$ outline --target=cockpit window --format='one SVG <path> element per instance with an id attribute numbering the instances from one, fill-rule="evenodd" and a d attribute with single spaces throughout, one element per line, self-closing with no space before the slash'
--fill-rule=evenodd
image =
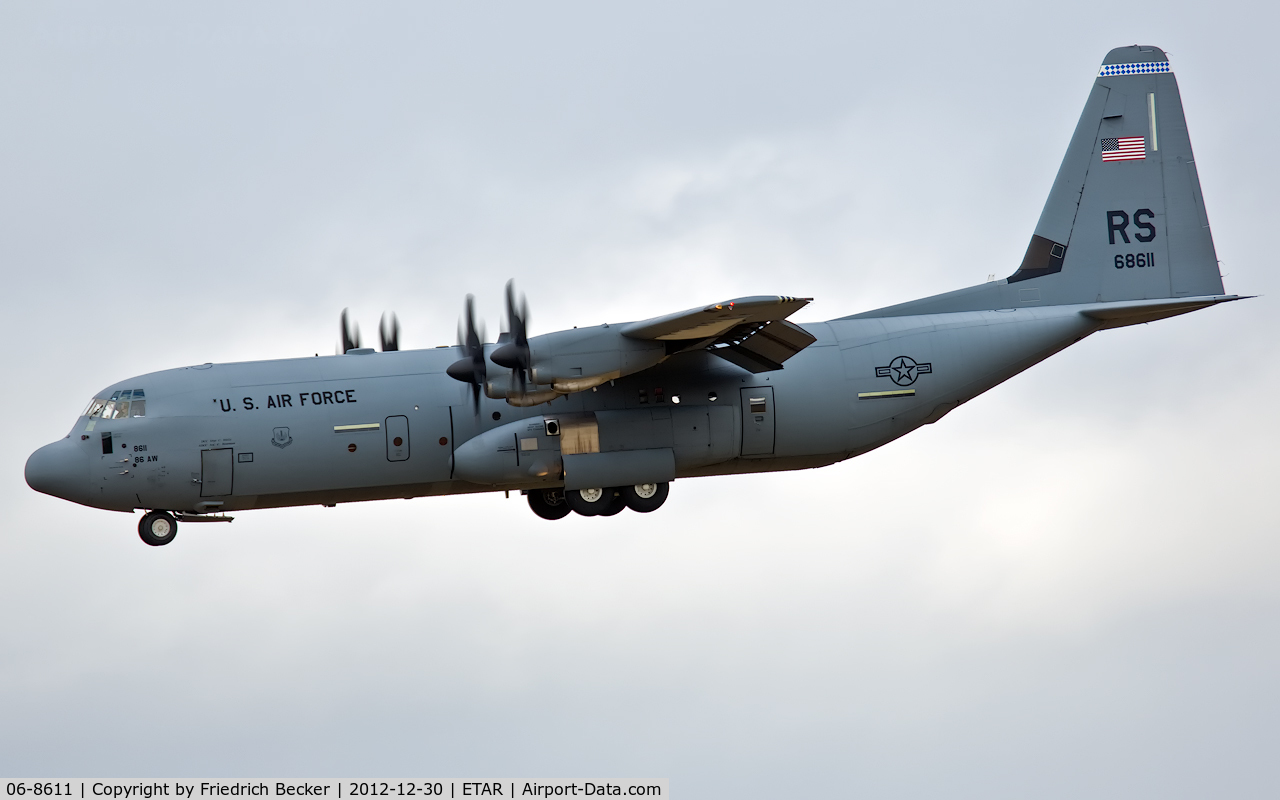
<path id="1" fill-rule="evenodd" d="M 140 389 L 115 391 L 109 398 L 96 398 L 92 400 L 85 412 L 85 416 L 94 419 L 118 419 L 144 417 L 146 404 L 144 391 Z"/>

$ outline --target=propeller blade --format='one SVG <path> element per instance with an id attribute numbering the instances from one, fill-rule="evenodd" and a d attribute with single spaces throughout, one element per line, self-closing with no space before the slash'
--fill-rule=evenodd
<path id="1" fill-rule="evenodd" d="M 522 296 L 518 308 L 515 298 L 514 280 L 512 278 L 506 285 L 506 308 L 511 327 L 513 342 L 519 346 L 527 348 L 527 332 L 528 310 L 526 299 Z"/>
<path id="2" fill-rule="evenodd" d="M 388 325 L 387 315 L 384 313 L 381 319 L 379 328 L 381 348 L 383 352 L 395 351 L 399 351 L 399 339 L 400 327 L 396 316 L 393 311 L 390 316 L 390 321 Z"/>
<path id="3" fill-rule="evenodd" d="M 518 386 L 519 394 L 524 395 L 528 381 L 528 372 L 532 364 L 531 350 L 528 341 L 528 327 L 529 315 L 527 302 L 523 296 L 517 304 L 513 279 L 506 284 L 506 313 L 509 333 L 507 342 L 489 357 L 495 363 L 512 370 L 513 389 Z"/>
<path id="4" fill-rule="evenodd" d="M 358 325 L 354 325 L 354 332 L 349 324 L 348 313 L 348 309 L 344 308 L 340 317 L 340 322 L 342 346 L 342 353 L 344 354 L 353 349 L 361 347 L 360 335 Z"/>
<path id="5" fill-rule="evenodd" d="M 449 366 L 445 373 L 454 379 L 471 384 L 474 413 L 478 416 L 480 408 L 480 392 L 486 379 L 485 355 L 483 345 L 484 333 L 483 328 L 477 326 L 474 309 L 474 296 L 467 294 L 464 319 L 460 321 L 458 333 L 458 349 L 462 358 Z"/>

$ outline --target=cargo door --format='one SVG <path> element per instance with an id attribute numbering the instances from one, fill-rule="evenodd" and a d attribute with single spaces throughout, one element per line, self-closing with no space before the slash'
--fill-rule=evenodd
<path id="1" fill-rule="evenodd" d="M 774 451 L 775 427 L 773 387 L 753 387 L 741 389 L 742 429 L 742 456 L 772 455 Z"/>
<path id="2" fill-rule="evenodd" d="M 232 494 L 233 482 L 233 448 L 228 448 L 201 450 L 201 497 L 211 497 L 226 496 Z"/>

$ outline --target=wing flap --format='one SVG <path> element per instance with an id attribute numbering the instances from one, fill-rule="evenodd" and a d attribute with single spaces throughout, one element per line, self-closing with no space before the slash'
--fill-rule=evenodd
<path id="1" fill-rule="evenodd" d="M 709 352 L 753 373 L 757 373 L 782 369 L 784 362 L 814 342 L 816 338 L 797 325 L 785 320 L 775 320 L 762 323 L 739 325 L 707 348 Z"/>

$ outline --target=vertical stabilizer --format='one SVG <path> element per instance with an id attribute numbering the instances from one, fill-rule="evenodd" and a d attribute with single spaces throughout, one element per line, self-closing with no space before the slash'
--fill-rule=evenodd
<path id="1" fill-rule="evenodd" d="M 1022 263 L 1008 282 L 1043 287 L 1057 303 L 1148 299 L 1222 294 L 1222 286 L 1177 83 L 1164 52 L 1156 47 L 1132 46 L 1111 50 L 1103 63 Z M 1056 281 L 1036 280 L 1061 273 Z"/>
<path id="2" fill-rule="evenodd" d="M 883 316 L 1030 306 L 1214 296 L 1224 292 L 1176 80 L 1164 52 L 1157 47 L 1136 45 L 1112 50 L 1104 59 L 1019 269 L 1007 279 L 858 315 Z"/>

